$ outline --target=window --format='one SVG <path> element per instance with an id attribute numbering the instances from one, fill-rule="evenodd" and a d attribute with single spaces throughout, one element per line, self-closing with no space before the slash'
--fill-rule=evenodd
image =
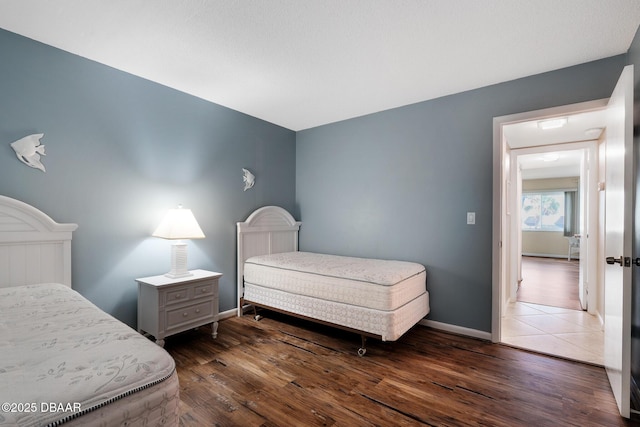
<path id="1" fill-rule="evenodd" d="M 522 221 L 522 231 L 553 231 L 564 232 L 565 203 L 565 196 L 564 192 L 529 192 L 522 195 L 521 217 Z"/>

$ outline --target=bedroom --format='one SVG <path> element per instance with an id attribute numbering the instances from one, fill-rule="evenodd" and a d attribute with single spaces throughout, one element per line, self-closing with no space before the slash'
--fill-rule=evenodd
<path id="1" fill-rule="evenodd" d="M 491 332 L 492 119 L 496 116 L 609 97 L 624 64 L 640 65 L 640 42 L 637 37 L 627 50 L 600 59 L 487 86 L 331 124 L 294 131 L 106 66 L 2 29 L 0 33 L 0 90 L 2 94 L 0 176 L 0 194 L 34 205 L 61 222 L 72 222 L 80 225 L 74 236 L 73 287 L 103 310 L 135 327 L 137 296 L 134 278 L 160 274 L 168 269 L 168 242 L 150 237 L 167 209 L 180 203 L 192 209 L 207 238 L 189 243 L 189 265 L 223 273 L 220 283 L 220 311 L 234 310 L 236 303 L 235 222 L 243 220 L 256 208 L 268 204 L 281 206 L 304 222 L 299 244 L 306 250 L 421 261 L 427 267 L 432 298 L 430 320 L 484 336 Z M 19 163 L 8 144 L 28 134 L 44 132 L 46 174 Z M 242 168 L 249 168 L 257 177 L 253 189 L 243 192 Z M 465 213 L 476 212 L 476 227 L 466 226 Z"/>

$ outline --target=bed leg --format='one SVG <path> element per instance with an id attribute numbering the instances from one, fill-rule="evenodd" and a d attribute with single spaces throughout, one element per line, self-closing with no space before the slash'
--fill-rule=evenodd
<path id="1" fill-rule="evenodd" d="M 358 349 L 358 355 L 359 357 L 363 357 L 366 353 L 366 342 L 367 338 L 365 335 L 361 335 L 361 341 L 362 343 L 361 348 Z"/>
<path id="2" fill-rule="evenodd" d="M 257 313 L 257 308 L 254 304 L 253 306 L 254 312 L 254 318 L 257 322 L 258 321 L 263 317 L 261 316 Z"/>

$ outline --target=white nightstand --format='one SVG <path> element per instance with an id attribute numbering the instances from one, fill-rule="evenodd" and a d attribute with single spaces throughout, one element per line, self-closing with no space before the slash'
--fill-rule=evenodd
<path id="1" fill-rule="evenodd" d="M 219 306 L 219 279 L 223 274 L 204 270 L 192 270 L 193 275 L 188 277 L 173 279 L 162 275 L 136 279 L 138 286 L 138 332 L 147 333 L 155 337 L 158 345 L 163 346 L 165 337 L 210 323 L 212 324 L 212 337 L 217 338 Z"/>

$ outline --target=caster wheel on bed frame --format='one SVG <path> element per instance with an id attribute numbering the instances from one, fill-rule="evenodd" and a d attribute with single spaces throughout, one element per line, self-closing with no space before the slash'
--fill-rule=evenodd
<path id="1" fill-rule="evenodd" d="M 358 350 L 357 352 L 359 357 L 363 357 L 366 353 L 366 346 L 367 338 L 365 335 L 361 335 L 361 346 Z"/>
<path id="2" fill-rule="evenodd" d="M 255 320 L 258 321 L 262 319 L 262 316 L 261 315 L 257 315 L 257 313 L 254 317 Z"/>

